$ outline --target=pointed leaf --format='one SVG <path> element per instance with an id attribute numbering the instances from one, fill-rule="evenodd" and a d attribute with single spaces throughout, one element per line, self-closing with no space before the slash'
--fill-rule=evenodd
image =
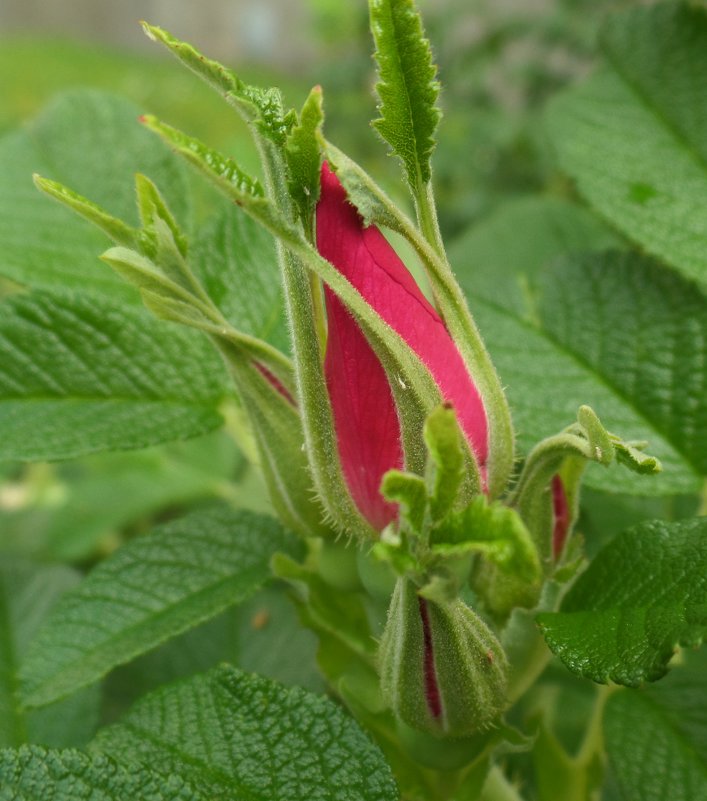
<path id="1" fill-rule="evenodd" d="M 153 770 L 185 780 L 209 798 L 246 798 L 252 801 L 396 801 L 398 794 L 389 769 L 378 749 L 345 712 L 331 701 L 296 688 L 290 690 L 268 680 L 225 666 L 159 690 L 138 703 L 122 722 L 99 733 L 94 748 L 120 755 L 120 759 L 131 764 L 149 764 Z"/>
<path id="2" fill-rule="evenodd" d="M 565 597 L 560 612 L 541 614 L 538 619 L 548 644 L 571 671 L 598 682 L 612 681 L 633 686 L 645 681 L 653 681 L 664 675 L 677 645 L 698 646 L 707 632 L 707 518 L 696 518 L 672 523 L 657 521 L 643 523 L 619 536 L 603 549 Z"/>
<path id="3" fill-rule="evenodd" d="M 131 541 L 102 563 L 74 590 L 65 596 L 34 639 L 22 669 L 24 701 L 31 706 L 41 706 L 101 677 L 114 667 L 125 662 L 209 618 L 253 594 L 269 577 L 269 559 L 278 549 L 297 555 L 300 545 L 274 519 L 219 506 L 197 512 L 159 528 L 153 534 Z"/>
<path id="4" fill-rule="evenodd" d="M 306 231 L 312 232 L 314 210 L 319 196 L 320 178 L 320 171 L 322 159 L 320 139 L 323 120 L 322 97 L 321 87 L 314 86 L 303 105 L 298 124 L 289 132 L 285 152 L 288 166 L 290 193 L 297 206 Z"/>
<path id="5" fill-rule="evenodd" d="M 376 48 L 375 56 L 378 64 L 379 81 L 376 87 L 380 100 L 379 110 L 382 116 L 372 124 L 403 163 L 409 184 L 414 188 L 429 182 L 431 176 L 430 161 L 435 142 L 433 137 L 441 115 L 436 103 L 439 90 L 429 42 L 425 39 L 421 20 L 412 0 L 369 0 L 370 20 Z"/>

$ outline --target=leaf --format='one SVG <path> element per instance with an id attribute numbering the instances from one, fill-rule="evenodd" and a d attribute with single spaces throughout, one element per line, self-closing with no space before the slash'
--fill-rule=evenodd
<path id="1" fill-rule="evenodd" d="M 274 519 L 216 505 L 212 509 L 197 511 L 177 521 L 160 527 L 151 535 L 130 542 L 94 569 L 82 583 L 65 597 L 34 639 L 22 669 L 24 702 L 29 706 L 42 706 L 96 680 L 115 667 L 204 621 L 253 594 L 269 577 L 269 559 L 278 549 L 296 555 L 300 544 L 288 535 Z"/>
<path id="2" fill-rule="evenodd" d="M 189 787 L 180 778 L 159 776 L 145 768 L 137 770 L 124 770 L 107 757 L 101 756 L 92 758 L 77 751 L 48 751 L 42 748 L 26 746 L 16 751 L 8 750 L 0 751 L 0 801 L 45 801 L 50 798 L 54 801 L 123 801 L 129 799 L 143 801 L 207 801 Z"/>
<path id="3" fill-rule="evenodd" d="M 298 123 L 290 132 L 287 140 L 285 152 L 288 168 L 290 193 L 297 206 L 306 231 L 313 233 L 314 213 L 320 190 L 320 171 L 322 160 L 320 139 L 323 120 L 322 91 L 320 86 L 315 86 L 310 92 L 303 106 Z"/>
<path id="4" fill-rule="evenodd" d="M 618 536 L 602 550 L 565 597 L 560 612 L 541 614 L 538 619 L 549 646 L 571 671 L 601 683 L 609 681 L 634 686 L 644 681 L 654 681 L 664 675 L 677 645 L 698 645 L 707 631 L 707 518 L 694 518 L 678 522 L 652 521 L 643 523 Z"/>
<path id="5" fill-rule="evenodd" d="M 685 3 L 668 3 L 649 8 L 639 8 L 610 18 L 602 38 L 609 64 L 585 83 L 561 96 L 549 108 L 549 126 L 563 166 L 577 181 L 579 190 L 605 218 L 645 248 L 690 278 L 707 279 L 707 239 L 704 223 L 707 213 L 707 119 L 702 112 L 707 101 L 704 76 L 707 71 L 707 15 L 703 8 Z"/>
<path id="6" fill-rule="evenodd" d="M 123 762 L 146 763 L 163 774 L 179 776 L 209 798 L 246 798 L 250 801 L 391 801 L 399 797 L 389 769 L 379 751 L 351 718 L 331 701 L 296 688 L 286 689 L 268 680 L 224 666 L 203 675 L 163 688 L 139 702 L 121 723 L 101 731 L 94 742 L 95 749 L 118 754 Z"/>
<path id="7" fill-rule="evenodd" d="M 370 22 L 376 48 L 375 56 L 378 66 L 379 79 L 376 90 L 380 99 L 379 110 L 381 117 L 373 122 L 374 127 L 403 163 L 409 184 L 414 189 L 429 182 L 431 176 L 430 159 L 435 144 L 434 136 L 441 114 L 436 104 L 439 90 L 429 42 L 425 39 L 421 20 L 412 0 L 369 0 Z"/>
<path id="8" fill-rule="evenodd" d="M 478 298 L 497 304 L 524 317 L 533 319 L 539 283 L 546 268 L 557 259 L 578 252 L 602 250 L 619 244 L 615 235 L 588 210 L 554 196 L 530 196 L 507 201 L 494 213 L 471 227 L 452 242 L 449 252 L 451 266 L 461 268 L 458 277 L 463 289 L 472 303 Z"/>
<path id="9" fill-rule="evenodd" d="M 80 576 L 68 567 L 37 565 L 25 559 L 13 558 L 3 554 L 0 566 L 0 748 L 19 745 L 26 742 L 36 742 L 56 746 L 82 745 L 91 737 L 98 723 L 100 696 L 96 688 L 90 688 L 52 706 L 29 713 L 20 708 L 19 685 L 19 668 L 31 638 L 63 594 L 78 583 Z"/>
<path id="10" fill-rule="evenodd" d="M 3 177 L 0 190 L 0 274 L 28 287 L 72 289 L 135 305 L 141 303 L 137 294 L 98 262 L 97 255 L 106 248 L 106 239 L 38 192 L 32 184 L 32 174 L 38 172 L 48 177 L 67 183 L 80 193 L 104 207 L 112 214 L 133 224 L 137 223 L 134 195 L 134 173 L 138 171 L 150 176 L 157 184 L 186 230 L 191 228 L 190 196 L 184 168 L 166 147 L 149 135 L 137 122 L 138 110 L 124 100 L 91 89 L 60 94 L 27 129 L 5 136 L 0 142 L 0 172 Z"/>
<path id="11" fill-rule="evenodd" d="M 620 788 L 622 801 L 699 801 L 707 796 L 707 708 L 704 703 L 707 654 L 703 652 L 687 655 L 686 664 L 676 667 L 666 679 L 644 690 L 615 693 L 608 701 L 604 725 L 607 749 L 616 780 Z"/>
<path id="12" fill-rule="evenodd" d="M 571 422 L 579 405 L 590 404 L 609 430 L 629 441 L 647 441 L 650 454 L 661 461 L 664 473 L 656 477 L 635 476 L 623 469 L 590 467 L 585 478 L 590 486 L 612 492 L 660 495 L 699 492 L 707 465 L 707 375 L 704 368 L 707 337 L 707 299 L 693 284 L 668 271 L 654 261 L 634 253 L 609 252 L 604 254 L 590 254 L 553 264 L 538 282 L 538 294 L 531 318 L 482 299 L 472 299 L 473 311 L 507 389 L 521 448 L 527 452 L 535 443 Z"/>
<path id="13" fill-rule="evenodd" d="M 189 332 L 152 320 L 146 313 L 117 306 L 106 300 L 79 294 L 39 292 L 33 295 L 16 295 L 3 301 L 0 323 L 0 459 L 61 459 L 102 450 L 134 448 L 202 434 L 223 424 L 218 407 L 229 391 L 225 371 L 206 341 Z"/>

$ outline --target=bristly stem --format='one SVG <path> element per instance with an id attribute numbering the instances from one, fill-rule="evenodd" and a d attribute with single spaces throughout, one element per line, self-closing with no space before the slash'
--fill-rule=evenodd
<path id="1" fill-rule="evenodd" d="M 416 213 L 419 227 L 424 237 L 441 258 L 446 262 L 446 254 L 439 225 L 431 180 L 424 183 L 418 179 L 414 194 Z"/>

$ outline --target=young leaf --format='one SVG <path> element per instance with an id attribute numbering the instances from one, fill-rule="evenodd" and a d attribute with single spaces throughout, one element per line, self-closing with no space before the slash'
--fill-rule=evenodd
<path id="1" fill-rule="evenodd" d="M 160 527 L 151 535 L 130 542 L 101 564 L 73 591 L 67 594 L 33 640 L 22 669 L 24 702 L 29 706 L 44 705 L 100 678 L 110 670 L 250 596 L 269 578 L 269 559 L 278 549 L 297 555 L 300 550 L 298 541 L 288 535 L 274 519 L 218 506 L 208 510 L 195 512 L 180 520 Z"/>
<path id="2" fill-rule="evenodd" d="M 288 183 L 291 195 L 297 206 L 306 231 L 313 237 L 313 217 L 320 190 L 320 171 L 322 159 L 320 141 L 323 116 L 321 87 L 314 86 L 303 105 L 298 124 L 289 132 L 285 152 L 289 173 Z"/>
<path id="3" fill-rule="evenodd" d="M 602 38 L 609 64 L 582 85 L 559 97 L 549 108 L 550 131 L 559 152 L 561 164 L 577 181 L 579 189 L 604 217 L 646 249 L 689 277 L 707 281 L 707 255 L 704 221 L 707 216 L 707 119 L 695 109 L 703 109 L 707 100 L 703 77 L 707 71 L 707 13 L 697 4 L 668 3 L 634 9 L 609 18 Z M 640 147 L 636 146 L 635 131 L 641 131 Z"/>
<path id="4" fill-rule="evenodd" d="M 376 86 L 380 101 L 379 109 L 381 117 L 372 123 L 380 135 L 390 146 L 393 153 L 401 159 L 411 188 L 415 191 L 431 180 L 430 158 L 435 144 L 434 136 L 441 114 L 436 104 L 439 90 L 429 42 L 425 39 L 421 20 L 412 0 L 369 0 L 371 26 L 376 48 L 375 56 L 378 64 L 379 81 Z"/>
<path id="5" fill-rule="evenodd" d="M 63 594 L 78 584 L 80 575 L 67 567 L 38 565 L 27 560 L 3 555 L 0 565 L 0 749 L 33 742 L 60 747 L 83 745 L 94 734 L 99 718 L 100 694 L 97 687 L 89 688 L 44 709 L 28 712 L 20 707 L 19 670 L 30 641 Z"/>
<path id="6" fill-rule="evenodd" d="M 595 410 L 607 428 L 628 440 L 648 442 L 648 450 L 664 466 L 661 475 L 648 478 L 622 469 L 589 467 L 585 480 L 593 487 L 614 492 L 665 494 L 699 492 L 707 465 L 707 396 L 705 392 L 704 343 L 707 339 L 707 299 L 694 285 L 640 254 L 612 252 L 586 255 L 554 264 L 538 281 L 532 316 L 472 297 L 473 309 L 501 375 L 505 379 L 523 451 L 567 425 L 581 404 L 588 404 Z"/>
<path id="7" fill-rule="evenodd" d="M 190 232 L 192 217 L 185 169 L 164 145 L 148 135 L 137 122 L 139 110 L 124 100 L 93 90 L 78 90 L 59 95 L 28 128 L 4 137 L 0 145 L 0 247 L 3 254 L 0 273 L 26 287 L 72 289 L 131 305 L 140 305 L 139 295 L 97 262 L 97 254 L 106 249 L 106 238 L 37 192 L 31 181 L 32 174 L 38 172 L 50 179 L 69 182 L 80 195 L 90 198 L 109 212 L 111 225 L 120 227 L 126 237 L 137 223 L 134 190 L 134 174 L 138 171 L 150 176 L 157 184 L 183 227 Z"/>
<path id="8" fill-rule="evenodd" d="M 680 664 L 663 681 L 641 690 L 616 693 L 609 699 L 605 713 L 604 730 L 610 762 L 621 791 L 622 801 L 693 801 L 707 797 L 707 708 L 704 703 L 707 672 L 707 652 L 684 653 L 685 664 Z"/>
<path id="9" fill-rule="evenodd" d="M 699 645 L 707 631 L 707 518 L 695 518 L 673 523 L 658 521 L 643 523 L 619 536 L 603 549 L 565 597 L 560 612 L 541 614 L 538 619 L 549 646 L 572 672 L 602 683 L 609 681 L 634 686 L 644 681 L 653 681 L 664 675 L 677 645 Z"/>
<path id="10" fill-rule="evenodd" d="M 193 334 L 153 320 L 141 310 L 121 308 L 108 301 L 75 294 L 41 292 L 33 295 L 17 295 L 3 301 L 0 323 L 0 361 L 3 366 L 0 383 L 0 458 L 25 460 L 60 459 L 103 450 L 136 448 L 202 434 L 222 425 L 218 407 L 229 391 L 225 370 L 206 342 Z"/>
<path id="11" fill-rule="evenodd" d="M 179 778 L 160 776 L 145 768 L 126 770 L 105 756 L 91 757 L 78 751 L 53 751 L 35 746 L 26 746 L 16 751 L 10 750 L 0 751 L 0 801 L 45 801 L 50 798 L 54 801 L 124 801 L 128 799 L 158 801 L 206 801 L 205 797 L 197 793 Z"/>
<path id="12" fill-rule="evenodd" d="M 226 666 L 161 689 L 140 701 L 121 722 L 100 732 L 93 744 L 97 750 L 119 754 L 121 761 L 133 765 L 142 763 L 163 774 L 180 778 L 210 798 L 247 798 L 252 801 L 396 801 L 398 795 L 391 773 L 379 750 L 343 710 L 329 700 L 298 689 L 286 689 L 270 681 Z"/>

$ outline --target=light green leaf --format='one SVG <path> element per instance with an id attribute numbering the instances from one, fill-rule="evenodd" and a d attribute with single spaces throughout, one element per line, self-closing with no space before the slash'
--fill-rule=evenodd
<path id="1" fill-rule="evenodd" d="M 421 20 L 412 0 L 369 0 L 371 30 L 375 41 L 379 79 L 376 89 L 380 99 L 379 110 L 381 117 L 372 124 L 403 163 L 409 184 L 414 189 L 429 182 L 431 176 L 430 161 L 435 142 L 434 134 L 441 115 L 436 103 L 439 90 L 429 42 L 425 39 Z"/>
<path id="2" fill-rule="evenodd" d="M 572 672 L 602 683 L 609 681 L 634 686 L 644 681 L 653 681 L 664 675 L 677 645 L 698 645 L 707 632 L 707 517 L 670 523 L 657 521 L 643 523 L 619 536 L 603 549 L 565 597 L 560 612 L 541 614 L 538 619 L 549 646 Z"/>
<path id="3" fill-rule="evenodd" d="M 322 161 L 321 128 L 323 122 L 322 91 L 320 86 L 315 86 L 310 92 L 302 108 L 298 123 L 290 132 L 287 140 L 285 152 L 288 168 L 290 193 L 298 208 L 300 217 L 307 232 L 313 235 L 313 217 L 320 190 L 320 170 Z"/>
<path id="4" fill-rule="evenodd" d="M 648 251 L 660 257 L 687 276 L 707 281 L 707 145 L 707 118 L 702 111 L 707 103 L 707 91 L 703 77 L 707 71 L 707 12 L 697 4 L 669 3 L 634 10 L 610 18 L 602 37 L 609 64 L 583 84 L 558 98 L 550 107 L 549 118 L 550 131 L 559 152 L 561 165 L 576 179 L 581 193 L 610 221 Z"/>
<path id="5" fill-rule="evenodd" d="M 707 796 L 707 707 L 704 703 L 707 671 L 707 652 L 685 654 L 686 664 L 677 666 L 666 679 L 641 691 L 628 691 L 617 693 L 608 700 L 604 726 L 607 750 L 616 780 L 621 790 L 621 801 L 699 801 Z"/>
<path id="6" fill-rule="evenodd" d="M 228 392 L 227 376 L 215 353 L 199 336 L 153 320 L 141 310 L 120 308 L 108 301 L 76 294 L 43 292 L 32 295 L 17 295 L 3 301 L 0 323 L 0 459 L 60 459 L 102 450 L 134 448 L 197 435 L 219 427 L 222 421 L 217 409 Z"/>
<path id="7" fill-rule="evenodd" d="M 137 801 L 205 801 L 206 799 L 189 787 L 180 778 L 159 776 L 146 768 L 127 770 L 120 767 L 107 757 L 99 756 L 92 758 L 78 751 L 49 751 L 42 748 L 26 746 L 16 751 L 10 750 L 0 751 L 0 801 L 46 801 L 50 798 L 54 801 L 123 801 L 130 799 Z"/>
<path id="8" fill-rule="evenodd" d="M 275 551 L 282 550 L 294 554 L 299 553 L 299 543 L 284 531 L 275 519 L 218 506 L 208 510 L 202 510 L 159 528 L 151 535 L 130 542 L 101 564 L 73 591 L 65 597 L 33 640 L 22 670 L 24 701 L 29 706 L 44 705 L 100 678 L 117 665 L 123 663 L 213 616 L 255 592 L 269 578 L 269 559 Z"/>
<path id="9" fill-rule="evenodd" d="M 394 801 L 399 797 L 389 769 L 378 749 L 344 711 L 328 699 L 294 688 L 289 690 L 268 680 L 224 666 L 203 675 L 163 688 L 139 702 L 123 721 L 100 732 L 93 745 L 98 750 L 119 754 L 123 763 L 148 763 L 153 770 L 179 777 L 210 798 L 242 798 L 257 801 Z"/>
<path id="10" fill-rule="evenodd" d="M 62 595 L 78 583 L 80 576 L 71 569 L 59 566 L 40 566 L 24 559 L 14 558 L 3 555 L 0 567 L 0 748 L 20 745 L 26 742 L 33 742 L 56 746 L 83 745 L 93 734 L 98 724 L 100 697 L 97 687 L 90 688 L 49 707 L 28 713 L 20 708 L 19 681 L 19 668 L 31 639 Z"/>
<path id="11" fill-rule="evenodd" d="M 618 245 L 617 237 L 590 212 L 582 207 L 553 196 L 530 196 L 506 201 L 496 212 L 474 225 L 453 241 L 449 249 L 449 259 L 467 296 L 473 304 L 478 299 L 489 301 L 529 319 L 534 319 L 539 282 L 545 269 L 558 258 L 589 250 L 601 250 Z"/>
<path id="12" fill-rule="evenodd" d="M 162 143 L 155 141 L 137 122 L 139 111 L 126 101 L 98 91 L 82 90 L 59 95 L 26 130 L 10 134 L 0 140 L 0 173 L 4 176 L 0 188 L 0 274 L 29 287 L 73 289 L 105 296 L 124 303 L 139 304 L 139 296 L 98 262 L 97 255 L 106 248 L 106 239 L 38 192 L 32 184 L 32 174 L 38 172 L 47 177 L 66 183 L 82 195 L 90 198 L 113 215 L 133 225 L 138 224 L 134 196 L 134 173 L 138 171 L 150 176 L 157 184 L 184 227 L 191 229 L 190 195 L 183 167 Z"/>
<path id="13" fill-rule="evenodd" d="M 484 300 L 472 300 L 476 318 L 507 389 L 522 449 L 527 452 L 534 444 L 573 421 L 578 406 L 588 404 L 595 410 L 607 429 L 629 441 L 648 441 L 648 452 L 660 460 L 664 471 L 657 477 L 636 476 L 623 469 L 590 466 L 585 479 L 591 486 L 613 492 L 666 495 L 699 491 L 707 464 L 707 375 L 704 368 L 707 337 L 707 299 L 694 285 L 639 254 L 608 252 L 556 263 L 540 279 L 534 321 Z"/>

